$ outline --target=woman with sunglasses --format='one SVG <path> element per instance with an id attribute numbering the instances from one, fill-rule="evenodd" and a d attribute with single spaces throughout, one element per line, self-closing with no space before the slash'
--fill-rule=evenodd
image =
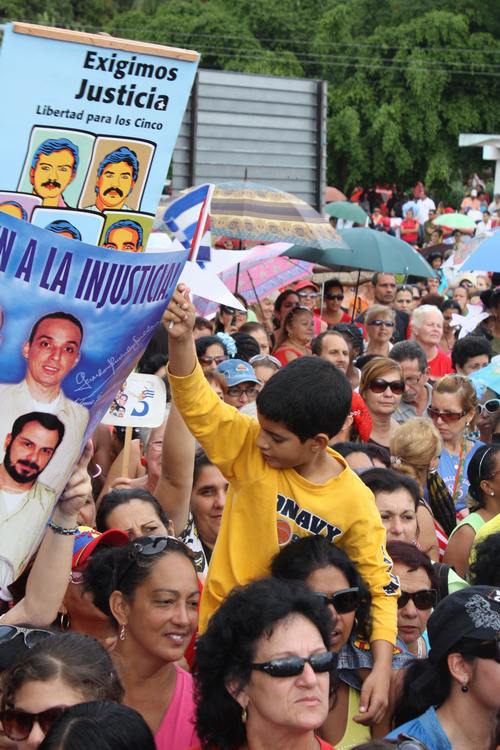
<path id="1" fill-rule="evenodd" d="M 485 586 L 471 586 L 449 595 L 439 602 L 429 619 L 427 629 L 430 646 L 429 658 L 416 661 L 409 669 L 405 677 L 403 695 L 396 713 L 397 728 L 389 734 L 389 738 L 397 738 L 399 734 L 404 733 L 419 739 L 431 750 L 491 750 L 495 745 L 494 740 L 500 703 L 500 641 L 498 637 L 500 626 L 500 590 Z"/>
<path id="2" fill-rule="evenodd" d="M 479 432 L 479 436 L 480 440 L 486 443 L 492 442 L 493 430 L 496 421 L 500 416 L 500 400 L 497 394 L 492 390 L 487 387 L 479 398 L 478 409 L 478 415 L 476 421 L 476 426 Z"/>
<path id="3" fill-rule="evenodd" d="M 307 307 L 294 307 L 287 315 L 284 321 L 282 330 L 277 339 L 277 345 L 273 352 L 273 356 L 277 358 L 283 366 L 294 359 L 311 354 L 311 342 L 314 335 L 313 314 Z"/>
<path id="4" fill-rule="evenodd" d="M 304 582 L 318 597 L 323 599 L 331 614 L 333 627 L 330 633 L 329 650 L 338 654 L 341 660 L 347 663 L 351 658 L 351 651 L 356 645 L 345 646 L 350 643 L 369 641 L 370 631 L 369 613 L 371 598 L 369 591 L 353 564 L 345 553 L 320 536 L 304 537 L 293 544 L 286 545 L 273 560 L 271 566 L 271 576 L 281 580 L 298 580 Z M 349 748 L 371 737 L 370 728 L 355 722 L 354 717 L 359 717 L 359 690 L 342 680 L 342 673 L 335 694 L 335 701 L 319 733 L 328 742 L 338 748 Z"/>
<path id="5" fill-rule="evenodd" d="M 183 543 L 172 537 L 141 537 L 127 547 L 109 549 L 91 558 L 84 574 L 85 584 L 93 595 L 95 605 L 110 618 L 118 635 L 117 645 L 112 654 L 125 689 L 124 703 L 140 713 L 155 736 L 158 750 L 186 750 L 197 743 L 192 721 L 194 708 L 192 677 L 176 664 L 183 656 L 197 627 L 198 620 L 199 586 L 192 554 Z"/>
<path id="6" fill-rule="evenodd" d="M 67 707 L 90 701 L 103 700 L 122 702 L 123 689 L 116 671 L 107 652 L 93 638 L 77 633 L 49 634 L 29 650 L 24 659 L 3 675 L 2 690 L 2 709 L 0 717 L 6 736 L 17 743 L 18 750 L 35 750 L 43 740 L 50 727 Z"/>
<path id="7" fill-rule="evenodd" d="M 221 337 L 215 336 L 203 336 L 195 340 L 196 352 L 197 358 L 201 366 L 204 371 L 214 371 L 220 363 L 228 359 L 227 349 Z"/>
<path id="8" fill-rule="evenodd" d="M 344 291 L 343 286 L 338 279 L 334 278 L 325 282 L 323 291 L 324 307 L 322 311 L 321 317 L 328 327 L 328 329 L 340 323 L 350 323 L 351 318 L 343 308 L 342 304 L 344 300 Z"/>
<path id="9" fill-rule="evenodd" d="M 248 319 L 248 304 L 243 296 L 235 292 L 234 295 L 242 305 L 244 310 L 238 309 L 221 304 L 214 320 L 215 326 L 215 333 L 225 333 L 230 335 L 238 330 Z"/>
<path id="10" fill-rule="evenodd" d="M 395 322 L 395 313 L 393 309 L 384 305 L 372 305 L 365 314 L 365 324 L 368 341 L 365 354 L 371 354 L 383 357 L 390 357 L 389 352 L 392 347 L 390 340 L 394 332 Z"/>
<path id="11" fill-rule="evenodd" d="M 408 650 L 418 659 L 427 657 L 427 646 L 423 636 L 427 626 L 427 622 L 437 602 L 437 581 L 432 560 L 414 544 L 403 541 L 387 541 L 387 551 L 394 564 L 393 572 L 400 580 L 400 594 L 398 600 L 398 635 L 405 644 Z"/>
<path id="12" fill-rule="evenodd" d="M 493 519 L 500 511 L 500 445 L 481 445 L 471 457 L 467 470 L 467 474 L 469 482 L 469 494 L 474 503 L 469 514 L 461 520 L 452 533 L 447 546 L 444 558 L 445 563 L 453 567 L 460 576 L 465 577 L 468 571 L 470 554 L 477 533 L 485 523 Z"/>
<path id="13" fill-rule="evenodd" d="M 336 656 L 328 650 L 332 625 L 330 616 L 321 599 L 313 595 L 303 584 L 263 579 L 232 591 L 209 621 L 207 631 L 198 639 L 196 662 L 196 727 L 202 748 L 237 750 L 241 748 L 292 748 L 296 750 L 331 750 L 331 746 L 315 735 L 328 713 L 336 663 Z"/>
<path id="14" fill-rule="evenodd" d="M 393 416 L 399 405 L 405 388 L 401 366 L 395 361 L 385 357 L 375 357 L 362 368 L 359 391 L 364 400 L 372 418 L 372 429 L 370 441 L 387 449 L 389 448 L 391 439 L 398 425 Z"/>
<path id="15" fill-rule="evenodd" d="M 442 478 L 454 502 L 457 513 L 465 509 L 469 483 L 467 471 L 470 460 L 475 451 L 483 443 L 469 439 L 468 434 L 473 426 L 477 411 L 477 399 L 474 387 L 468 378 L 460 375 L 448 375 L 438 380 L 433 386 L 431 404 L 428 408 L 428 414 L 439 432 L 443 445 L 437 471 Z"/>

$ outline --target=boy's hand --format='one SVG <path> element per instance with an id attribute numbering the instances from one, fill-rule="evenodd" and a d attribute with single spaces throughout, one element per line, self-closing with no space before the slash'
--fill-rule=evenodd
<path id="1" fill-rule="evenodd" d="M 378 670 L 375 666 L 364 682 L 362 688 L 360 698 L 360 713 L 353 718 L 357 722 L 364 725 L 372 725 L 376 724 L 382 720 L 387 709 L 388 704 L 389 684 L 389 680 L 387 675 L 383 669 Z"/>
<path id="2" fill-rule="evenodd" d="M 189 334 L 193 331 L 196 317 L 196 311 L 189 297 L 189 289 L 183 284 L 179 284 L 174 292 L 170 302 L 163 315 L 162 321 L 170 337 L 177 339 Z"/>

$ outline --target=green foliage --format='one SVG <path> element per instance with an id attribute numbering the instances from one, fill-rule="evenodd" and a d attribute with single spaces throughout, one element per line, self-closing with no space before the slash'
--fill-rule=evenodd
<path id="1" fill-rule="evenodd" d="M 328 181 L 347 189 L 376 181 L 397 182 L 407 187 L 419 179 L 442 194 L 454 194 L 463 175 L 482 166 L 481 150 L 458 148 L 459 132 L 497 132 L 500 120 L 500 17 L 497 0 L 482 0 L 480 4 L 464 0 L 413 0 L 410 6 L 407 0 L 198 0 L 2 0 L 0 17 L 113 33 L 120 36 L 191 48 L 201 51 L 203 67 L 254 73 L 326 79 L 328 86 Z"/>

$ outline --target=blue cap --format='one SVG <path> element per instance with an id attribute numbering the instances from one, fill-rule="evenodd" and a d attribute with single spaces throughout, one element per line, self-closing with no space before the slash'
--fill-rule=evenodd
<path id="1" fill-rule="evenodd" d="M 248 363 L 239 359 L 231 359 L 224 361 L 218 365 L 217 370 L 224 375 L 228 387 L 232 387 L 245 382 L 253 382 L 260 385 L 260 383 L 255 374 L 253 367 Z"/>

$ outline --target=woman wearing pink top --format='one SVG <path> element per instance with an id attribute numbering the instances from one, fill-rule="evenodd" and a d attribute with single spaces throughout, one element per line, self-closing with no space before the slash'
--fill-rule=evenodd
<path id="1" fill-rule="evenodd" d="M 113 657 L 125 690 L 124 703 L 140 713 L 154 734 L 157 750 L 186 750 L 198 743 L 193 721 L 194 713 L 192 676 L 177 665 L 197 628 L 198 618 L 199 588 L 192 554 L 186 546 L 173 537 L 141 537 L 126 547 L 111 548 L 92 558 L 85 574 L 86 583 L 94 598 L 94 604 L 110 618 L 119 633 Z"/>

